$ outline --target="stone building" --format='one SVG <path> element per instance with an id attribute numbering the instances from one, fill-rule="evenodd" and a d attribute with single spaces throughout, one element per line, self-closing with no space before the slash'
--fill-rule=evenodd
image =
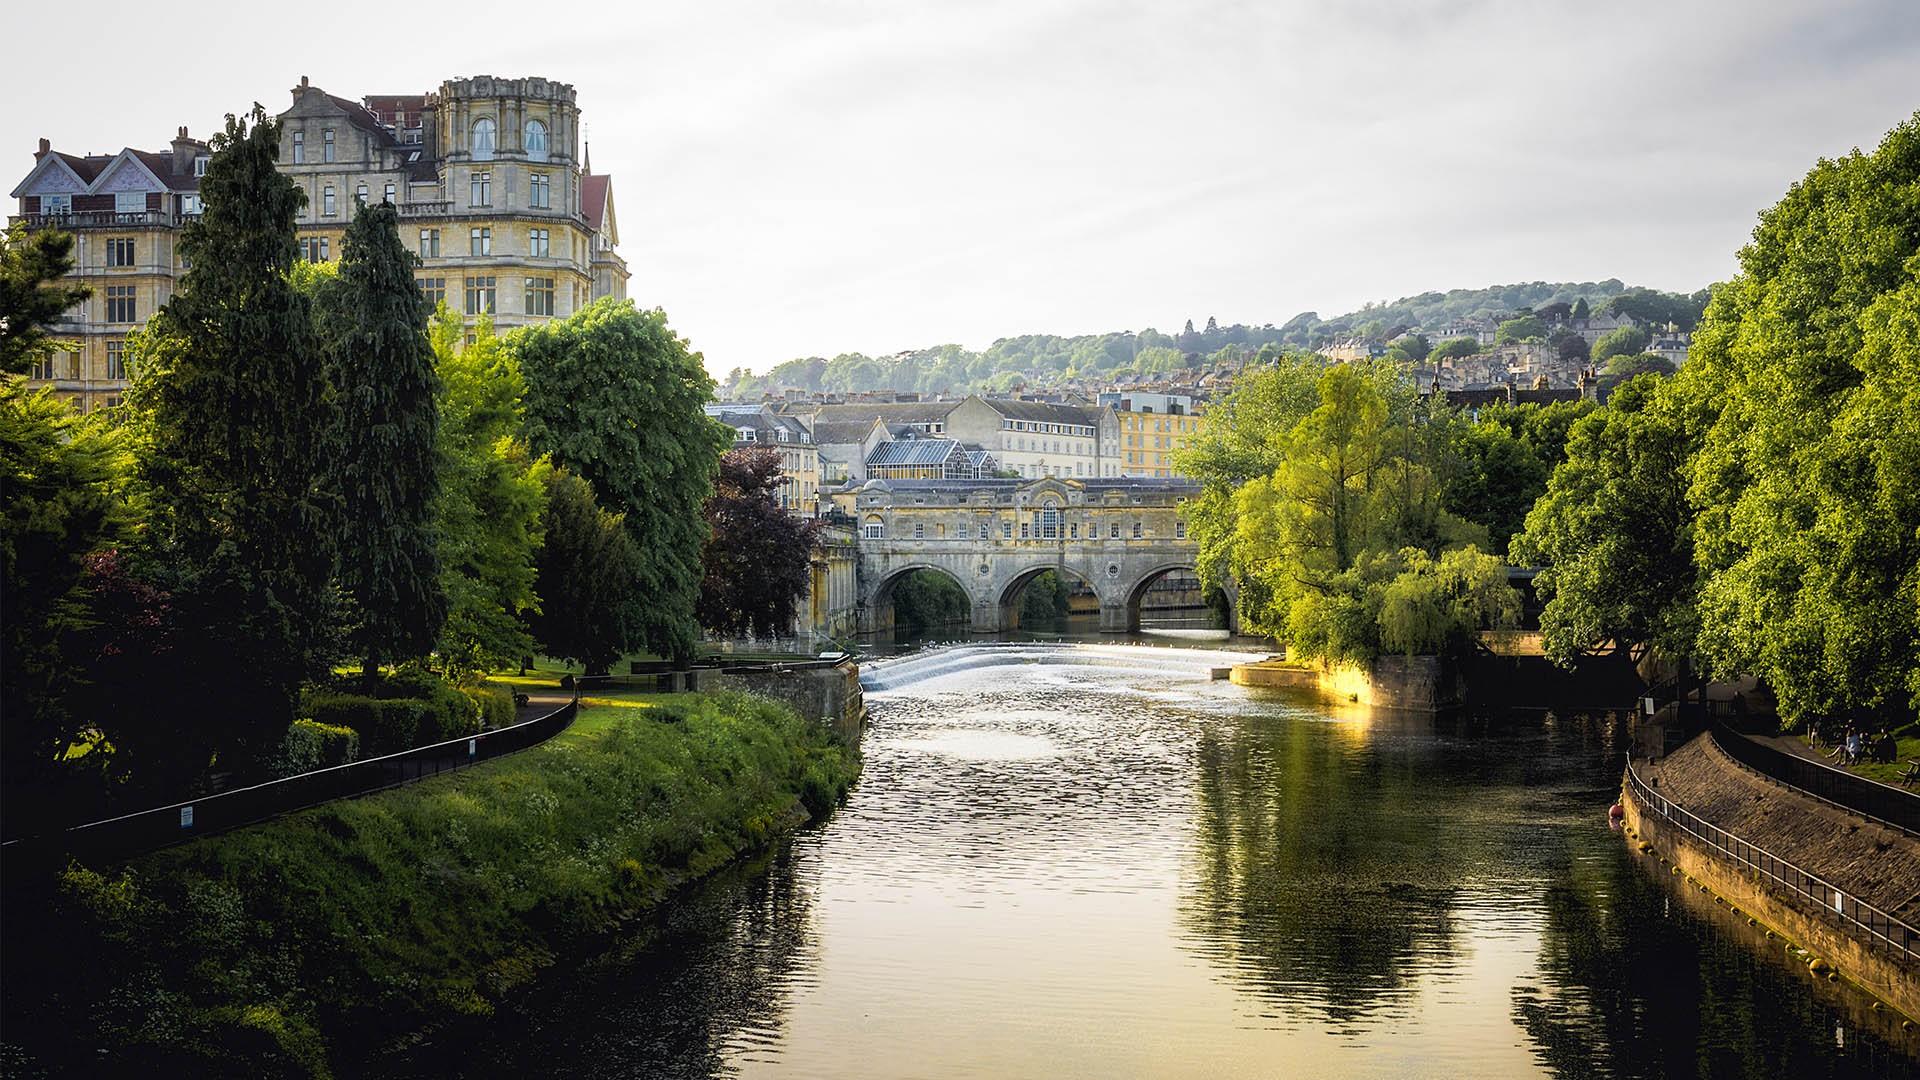
<path id="1" fill-rule="evenodd" d="M 610 177 L 592 174 L 580 133 L 580 115 L 572 86 L 535 77 L 512 79 L 483 76 L 445 81 L 431 94 L 369 96 L 357 102 L 327 94 L 303 76 L 281 121 L 280 169 L 303 189 L 308 201 L 296 224 L 301 256 L 315 262 L 336 259 L 356 204 L 388 200 L 400 211 L 402 238 L 421 259 L 417 277 L 426 296 L 471 316 L 490 311 L 502 329 L 564 316 L 603 296 L 624 297 L 629 273 L 621 257 Z M 55 329 L 82 347 L 33 373 L 33 385 L 52 385 L 83 410 L 116 403 L 125 387 L 124 338 L 170 298 L 183 268 L 177 249 L 179 231 L 201 210 L 199 187 L 210 149 L 181 128 L 167 152 L 124 149 L 112 155 L 70 155 L 41 140 L 34 169 L 13 190 L 20 223 L 75 232 L 75 275 L 93 287 L 94 296 Z"/>
<path id="2" fill-rule="evenodd" d="M 48 139 L 40 139 L 32 171 L 10 192 L 19 209 L 12 221 L 33 229 L 57 228 L 74 233 L 72 276 L 90 287 L 92 296 L 67 314 L 54 330 L 79 346 L 77 352 L 58 354 L 30 373 L 30 384 L 51 387 L 82 411 L 117 404 L 126 386 L 125 337 L 171 298 L 181 265 L 178 244 L 181 226 L 200 211 L 199 182 L 209 156 L 208 144 L 190 137 L 182 126 L 165 152 L 125 148 L 113 154 L 73 155 L 54 150 Z"/>
<path id="3" fill-rule="evenodd" d="M 828 457 L 846 464 L 850 479 L 863 479 L 864 464 L 880 437 L 876 422 L 896 437 L 904 430 L 949 438 L 988 455 L 1003 469 L 1022 477 L 1117 477 L 1121 475 L 1119 423 L 1111 407 L 969 396 L 964 399 L 914 402 L 825 404 L 808 402 L 787 406 L 786 411 L 801 418 L 815 433 L 815 443 L 831 448 Z M 857 447 L 861 466 L 855 467 L 850 459 Z"/>
<path id="4" fill-rule="evenodd" d="M 1195 413 L 1195 400 L 1188 395 L 1135 392 L 1109 392 L 1100 394 L 1100 403 L 1115 410 L 1120 436 L 1121 476 L 1168 478 L 1182 476 L 1174 464 L 1172 454 L 1183 448 L 1199 432 L 1201 420 Z"/>
<path id="5" fill-rule="evenodd" d="M 783 479 L 778 497 L 784 509 L 801 516 L 814 516 L 819 510 L 818 494 L 821 477 L 821 461 L 811 432 L 795 418 L 781 415 L 764 406 L 757 409 L 735 406 L 711 405 L 706 407 L 706 414 L 734 431 L 733 449 L 759 448 L 775 451 L 780 455 Z"/>

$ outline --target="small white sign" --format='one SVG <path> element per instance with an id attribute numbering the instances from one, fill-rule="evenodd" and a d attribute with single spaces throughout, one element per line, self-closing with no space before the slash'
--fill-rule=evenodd
<path id="1" fill-rule="evenodd" d="M 184 806 L 180 809 L 180 826 L 182 829 L 191 828 L 194 822 L 194 809 L 192 805 Z"/>
<path id="2" fill-rule="evenodd" d="M 469 739 L 469 757 L 477 755 L 477 739 Z"/>
<path id="3" fill-rule="evenodd" d="M 1835 889 L 1833 892 L 1833 907 L 1836 913 L 1844 914 L 1844 897 L 1840 890 Z"/>

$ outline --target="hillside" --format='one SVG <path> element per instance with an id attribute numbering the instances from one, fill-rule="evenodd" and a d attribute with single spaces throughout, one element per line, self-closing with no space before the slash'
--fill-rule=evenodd
<path id="1" fill-rule="evenodd" d="M 789 360 L 758 376 L 736 367 L 721 384 L 721 395 L 732 400 L 757 400 L 762 394 L 787 389 L 834 392 L 887 389 L 928 393 L 1003 392 L 1020 383 L 1034 388 L 1080 379 L 1109 380 L 1126 374 L 1144 374 L 1256 354 L 1261 348 L 1318 349 L 1352 336 L 1381 343 L 1410 329 L 1436 332 L 1455 323 L 1508 317 L 1517 311 L 1585 300 L 1594 312 L 1618 310 L 1648 321 L 1675 321 L 1689 329 L 1705 302 L 1705 289 L 1689 296 L 1627 286 L 1616 278 L 1598 282 L 1570 283 L 1531 282 L 1418 294 L 1323 320 L 1316 312 L 1303 312 L 1277 326 L 1273 323 L 1220 325 L 1210 316 L 1198 330 L 1190 320 L 1180 332 L 1171 334 L 1154 329 L 1073 336 L 1034 334 L 999 339 L 982 352 L 949 343 L 878 358 L 856 353 Z"/>

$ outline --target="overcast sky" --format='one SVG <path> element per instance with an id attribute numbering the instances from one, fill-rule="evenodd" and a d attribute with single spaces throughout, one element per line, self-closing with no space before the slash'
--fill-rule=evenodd
<path id="1" fill-rule="evenodd" d="M 162 148 L 180 123 L 204 138 L 224 114 L 259 101 L 278 112 L 301 75 L 341 97 L 428 91 L 450 76 L 537 74 L 576 85 L 597 171 L 611 173 L 634 299 L 663 307 L 717 375 L 807 355 L 876 354 L 953 341 L 977 348 L 1014 333 L 1178 328 L 1184 319 L 1279 323 L 1305 309 L 1330 315 L 1420 291 L 1528 280 L 1604 279 L 1689 291 L 1728 276 L 1756 215 L 1819 157 L 1869 147 L 1920 106 L 1920 2 L 1561 2 L 1489 0 L 873 2 L 571 4 L 333 5 L 322 8 L 212 2 L 167 10 L 107 0 L 85 10 L 38 3 L 9 11 L 0 153 L 10 187 L 28 172 L 38 136 L 69 152 Z"/>

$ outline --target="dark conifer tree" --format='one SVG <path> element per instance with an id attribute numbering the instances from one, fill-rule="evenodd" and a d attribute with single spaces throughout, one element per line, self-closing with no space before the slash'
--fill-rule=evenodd
<path id="1" fill-rule="evenodd" d="M 322 328 L 338 402 L 335 479 L 345 517 L 339 570 L 341 587 L 355 607 L 348 639 L 368 678 L 376 678 L 382 661 L 412 659 L 430 653 L 446 618 L 447 602 L 439 574 L 434 510 L 439 488 L 437 449 L 439 383 L 427 327 L 427 309 L 414 279 L 414 258 L 399 237 L 395 207 L 385 202 L 359 208 L 345 235 L 338 276 L 324 288 Z"/>
<path id="2" fill-rule="evenodd" d="M 721 459 L 713 493 L 704 506 L 710 532 L 703 555 L 705 571 L 697 610 L 702 626 L 721 633 L 776 636 L 790 631 L 800 601 L 810 586 L 818 523 L 795 517 L 780 506 L 776 495 L 783 480 L 780 452 L 771 449 L 747 448 L 728 451 Z"/>
<path id="3" fill-rule="evenodd" d="M 335 611 L 331 590 L 338 520 L 326 452 L 333 408 L 308 297 L 288 277 L 296 259 L 295 219 L 305 199 L 298 185 L 276 170 L 280 126 L 257 105 L 246 120 L 229 116 L 201 182 L 206 211 L 184 228 L 180 248 L 188 267 L 175 294 L 136 339 L 133 387 L 128 398 L 143 445 L 138 468 L 151 505 L 146 550 L 161 584 L 171 590 L 182 643 L 179 672 L 186 683 L 172 695 L 156 692 L 146 707 L 180 711 L 180 739 L 198 731 L 226 767 L 246 768 L 280 739 L 293 716 L 298 686 L 330 661 Z"/>

